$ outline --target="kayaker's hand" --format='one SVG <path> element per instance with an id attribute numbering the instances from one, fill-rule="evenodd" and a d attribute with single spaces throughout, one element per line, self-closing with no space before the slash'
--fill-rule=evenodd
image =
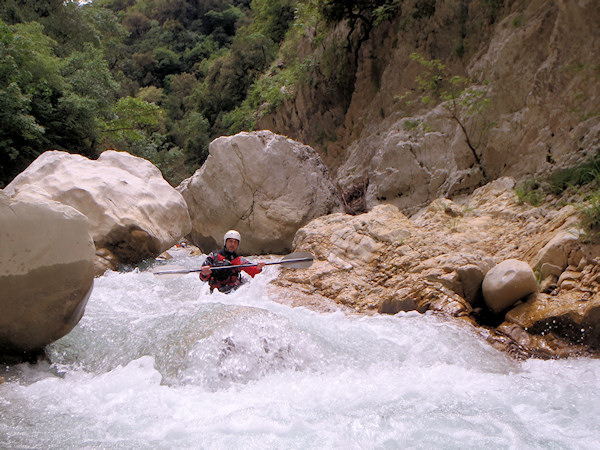
<path id="1" fill-rule="evenodd" d="M 212 271 L 210 266 L 203 266 L 201 269 L 202 274 L 205 278 L 210 276 L 211 272 Z"/>
<path id="2" fill-rule="evenodd" d="M 263 262 L 258 262 L 257 265 L 257 269 L 258 267 L 259 271 L 263 271 L 261 270 L 265 267 L 265 263 Z"/>

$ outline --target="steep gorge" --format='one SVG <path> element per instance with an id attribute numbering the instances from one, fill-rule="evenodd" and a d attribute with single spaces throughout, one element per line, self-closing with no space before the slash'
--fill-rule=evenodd
<path id="1" fill-rule="evenodd" d="M 329 167 L 350 211 L 357 212 L 368 210 L 381 203 L 391 203 L 408 213 L 439 197 L 468 192 L 487 181 L 503 176 L 522 177 L 548 173 L 593 156 L 600 146 L 599 102 L 600 68 L 597 57 L 600 53 L 600 5 L 590 0 L 567 1 L 557 0 L 508 0 L 494 9 L 495 2 L 453 0 L 423 1 L 404 1 L 394 17 L 373 28 L 365 39 L 356 29 L 348 37 L 357 46 L 355 62 L 352 55 L 341 53 L 350 28 L 341 23 L 322 40 L 309 32 L 298 48 L 299 57 L 320 61 L 311 72 L 311 81 L 296 87 L 292 96 L 274 112 L 260 119 L 259 126 L 309 144 L 318 150 Z M 416 77 L 423 74 L 423 67 L 410 58 L 415 52 L 430 60 L 438 60 L 447 67 L 450 74 L 466 77 L 490 99 L 489 107 L 483 114 L 469 114 L 464 108 L 460 112 L 465 131 L 439 103 L 421 103 L 427 93 L 420 92 Z M 331 69 L 342 66 L 341 60 L 355 71 L 350 75 Z M 409 105 L 403 99 L 407 93 L 416 99 Z M 339 50 L 333 59 L 330 51 L 337 46 Z M 471 139 L 472 148 L 467 144 L 466 135 Z M 482 162 L 480 168 L 474 155 Z"/>

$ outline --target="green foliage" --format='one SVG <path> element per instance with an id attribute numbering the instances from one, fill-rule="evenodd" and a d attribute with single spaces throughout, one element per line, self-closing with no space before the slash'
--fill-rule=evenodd
<path id="1" fill-rule="evenodd" d="M 401 5 L 403 0 L 390 0 L 392 1 L 387 1 L 383 4 L 375 8 L 373 12 L 374 20 L 374 27 L 385 21 L 391 19 L 395 17 Z"/>
<path id="2" fill-rule="evenodd" d="M 578 166 L 561 170 L 549 176 L 548 181 L 550 192 L 557 195 L 563 193 L 567 188 L 587 184 L 598 178 L 598 174 L 600 173 L 600 159 L 596 158 L 590 161 Z"/>
<path id="3" fill-rule="evenodd" d="M 45 150 L 56 148 L 89 154 L 97 134 L 97 118 L 107 112 L 117 87 L 107 67 L 101 51 L 88 45 L 81 51 L 74 52 L 66 58 L 60 58 L 54 53 L 55 41 L 45 35 L 41 24 L 37 22 L 20 23 L 10 26 L 0 21 L 0 87 L 0 145 L 0 184 L 6 183 Z"/>
<path id="4" fill-rule="evenodd" d="M 129 97 L 125 97 L 118 100 L 114 106 L 112 119 L 102 121 L 101 128 L 103 138 L 108 146 L 118 148 L 127 149 L 130 144 L 141 141 L 148 138 L 149 134 L 155 130 L 161 119 L 162 113 L 159 106 L 153 103 L 149 103 L 141 99 Z"/>
<path id="5" fill-rule="evenodd" d="M 316 3 L 321 16 L 329 23 L 338 23 L 344 20 L 354 21 L 359 19 L 368 22 L 371 26 L 393 16 L 402 3 L 402 0 L 317 0 Z"/>
<path id="6" fill-rule="evenodd" d="M 430 105 L 441 103 L 451 117 L 459 126 L 482 174 L 484 179 L 488 177 L 477 153 L 478 144 L 473 137 L 477 130 L 467 128 L 467 118 L 473 118 L 483 119 L 485 111 L 489 108 L 490 102 L 486 85 L 476 86 L 467 78 L 451 74 L 446 65 L 437 59 L 429 60 L 417 53 L 413 53 L 410 58 L 420 64 L 423 68 L 423 72 L 418 75 L 415 80 L 419 89 L 420 99 L 423 104 Z M 483 133 L 487 128 L 485 123 L 479 131 Z"/>
<path id="7" fill-rule="evenodd" d="M 241 131 L 250 131 L 254 129 L 259 116 L 268 114 L 272 112 L 286 100 L 292 97 L 295 87 L 305 74 L 306 65 L 300 64 L 292 64 L 287 67 L 282 69 L 276 68 L 271 68 L 271 71 L 260 78 L 251 86 L 245 99 L 240 106 L 224 116 L 223 122 L 230 134 L 234 134 Z"/>
<path id="8" fill-rule="evenodd" d="M 210 125 L 207 119 L 202 116 L 199 112 L 191 112 L 182 125 L 185 133 L 188 138 L 185 145 L 185 151 L 190 161 L 197 166 L 201 165 L 208 156 L 208 147 L 212 137 L 210 133 L 211 132 Z"/>
<path id="9" fill-rule="evenodd" d="M 24 25 L 9 26 L 0 20 L 0 187 L 11 179 L 41 152 L 37 149 L 46 143 L 45 136 L 45 128 L 36 117 L 36 112 L 47 115 L 52 112 L 52 93 L 54 89 L 61 88 L 59 79 L 56 75 L 60 62 L 52 53 L 53 40 L 43 35 L 41 25 L 34 22 Z"/>
<path id="10" fill-rule="evenodd" d="M 402 124 L 404 129 L 408 131 L 414 130 L 418 128 L 421 123 L 421 121 L 417 120 L 412 121 L 407 119 L 402 122 Z"/>
<path id="11" fill-rule="evenodd" d="M 298 1 L 294 0 L 252 0 L 251 6 L 254 16 L 252 27 L 255 31 L 262 34 L 275 43 L 280 43 L 284 38 L 295 16 L 295 12 Z"/>
<path id="12" fill-rule="evenodd" d="M 234 109 L 242 103 L 246 97 L 249 88 L 273 59 L 275 55 L 274 43 L 261 34 L 250 34 L 236 39 L 228 53 L 214 61 L 204 82 L 194 93 L 194 97 L 198 110 L 210 123 L 215 134 L 220 134 L 226 131 L 226 126 L 223 120 L 223 115 Z"/>
<path id="13" fill-rule="evenodd" d="M 568 191 L 577 191 L 582 199 L 578 206 L 583 218 L 582 226 L 587 234 L 587 238 L 596 241 L 600 236 L 600 150 L 594 157 L 576 166 L 558 171 L 550 175 L 543 180 L 529 179 L 516 186 L 515 192 L 521 203 L 528 203 L 537 207 L 548 194 L 561 195 Z M 588 194 L 583 194 L 582 187 L 587 187 Z"/>
<path id="14" fill-rule="evenodd" d="M 516 194 L 520 204 L 528 203 L 534 206 L 539 206 L 543 198 L 543 193 L 540 189 L 540 183 L 534 179 L 530 179 L 516 185 L 515 188 L 515 194 Z"/>
<path id="15" fill-rule="evenodd" d="M 583 217 L 583 225 L 589 236 L 596 240 L 600 235 L 600 189 L 598 189 L 590 195 L 586 200 L 581 210 Z M 596 181 L 600 181 L 599 177 Z"/>

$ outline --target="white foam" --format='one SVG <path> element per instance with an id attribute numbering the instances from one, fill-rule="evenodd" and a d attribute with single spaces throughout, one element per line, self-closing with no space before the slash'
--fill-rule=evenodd
<path id="1" fill-rule="evenodd" d="M 488 446 L 506 448 L 594 448 L 599 444 L 596 434 L 600 424 L 599 361 L 587 359 L 516 362 L 489 346 L 482 335 L 434 315 L 401 314 L 396 316 L 346 317 L 340 313 L 322 314 L 273 302 L 266 294 L 267 281 L 277 276 L 278 269 L 271 266 L 249 284 L 231 295 L 211 294 L 194 273 L 165 281 L 147 272 L 110 273 L 98 279 L 84 317 L 74 331 L 49 348 L 53 365 L 16 366 L 2 374 L 8 381 L 0 386 L 0 443 L 9 448 L 427 448 L 480 448 Z M 193 267 L 200 259 L 186 258 L 176 263 Z"/>

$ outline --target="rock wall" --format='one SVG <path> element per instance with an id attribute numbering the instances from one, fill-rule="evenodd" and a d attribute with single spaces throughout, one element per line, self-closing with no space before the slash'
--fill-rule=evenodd
<path id="1" fill-rule="evenodd" d="M 415 51 L 428 58 L 441 60 L 453 74 L 469 77 L 477 85 L 486 90 L 491 101 L 489 110 L 482 116 L 465 116 L 464 122 L 489 180 L 508 175 L 518 179 L 527 175 L 552 171 L 593 155 L 600 146 L 600 81 L 597 60 L 600 49 L 600 3 L 591 1 L 532 0 L 527 2 L 507 1 L 493 13 L 491 2 L 460 2 L 456 0 L 438 0 L 431 16 L 418 15 L 417 1 L 404 1 L 397 17 L 374 28 L 359 50 L 354 85 L 343 100 L 324 90 L 317 71 L 312 85 L 299 87 L 296 94 L 275 113 L 264 118 L 259 125 L 306 142 L 319 150 L 345 196 L 363 198 L 355 209 L 368 210 L 381 203 L 390 203 L 409 213 L 437 198 L 471 191 L 485 181 L 459 126 L 442 108 L 414 104 L 409 107 L 399 100 L 403 95 L 419 91 L 415 79 L 424 69 L 409 57 Z M 319 59 L 322 46 L 310 43 L 314 36 L 309 34 L 301 46 L 302 54 L 308 54 L 307 45 Z M 327 38 L 344 35 L 342 25 Z"/>
<path id="2" fill-rule="evenodd" d="M 555 357 L 596 353 L 600 350 L 600 245 L 565 239 L 565 233 L 577 233 L 577 210 L 570 205 L 557 209 L 520 204 L 514 192 L 514 178 L 501 178 L 478 189 L 471 195 L 452 200 L 439 199 L 409 218 L 392 205 L 377 205 L 368 213 L 354 216 L 340 213 L 317 218 L 298 231 L 294 240 L 294 249 L 312 252 L 317 259 L 311 268 L 304 270 L 284 270 L 274 284 L 279 298 L 296 299 L 298 305 L 324 305 L 331 311 L 328 301 L 354 312 L 395 314 L 402 311 L 435 311 L 485 329 L 491 344 L 518 356 Z M 487 274 L 499 271 L 501 275 L 487 285 L 489 297 L 484 302 Z M 534 274 L 539 276 L 545 271 L 548 279 L 538 287 Z M 542 269 L 551 256 L 558 266 Z M 521 274 L 514 272 L 515 258 Z"/>

